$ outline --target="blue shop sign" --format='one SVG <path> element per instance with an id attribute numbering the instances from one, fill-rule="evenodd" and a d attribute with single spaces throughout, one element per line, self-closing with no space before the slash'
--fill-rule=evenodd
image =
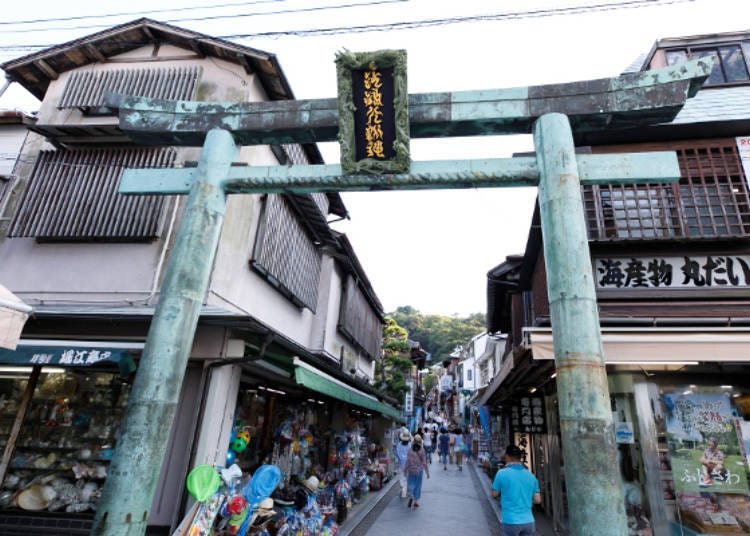
<path id="1" fill-rule="evenodd" d="M 102 364 L 118 365 L 121 375 L 127 375 L 135 371 L 135 363 L 129 350 L 120 348 L 103 348 L 52 346 L 34 346 L 21 344 L 17 346 L 16 350 L 0 349 L 0 365 L 43 366 L 76 367 L 87 367 Z"/>

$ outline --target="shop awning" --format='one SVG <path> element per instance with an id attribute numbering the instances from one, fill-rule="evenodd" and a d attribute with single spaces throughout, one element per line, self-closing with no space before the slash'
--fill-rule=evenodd
<path id="1" fill-rule="evenodd" d="M 293 359 L 295 379 L 297 383 L 307 388 L 322 394 L 350 404 L 382 414 L 395 420 L 402 420 L 401 412 L 394 408 L 381 402 L 374 397 L 358 390 L 318 370 L 296 357 Z"/>
<path id="2" fill-rule="evenodd" d="M 683 364 L 687 362 L 750 362 L 750 330 L 738 328 L 723 328 L 705 329 L 685 328 L 617 329 L 602 329 L 602 339 L 605 362 L 613 364 Z M 534 359 L 554 359 L 553 338 L 550 328 L 524 328 L 525 345 L 532 350 Z"/>
<path id="3" fill-rule="evenodd" d="M 119 367 L 121 374 L 127 375 L 135 370 L 135 363 L 131 354 L 128 349 L 124 348 L 74 346 L 52 346 L 19 344 L 15 350 L 0 349 L 0 365 L 74 367 L 88 367 L 101 364 L 115 364 Z"/>
<path id="4" fill-rule="evenodd" d="M 25 303 L 6 288 L 0 284 L 0 348 L 15 349 L 28 316 L 32 312 L 32 308 Z"/>

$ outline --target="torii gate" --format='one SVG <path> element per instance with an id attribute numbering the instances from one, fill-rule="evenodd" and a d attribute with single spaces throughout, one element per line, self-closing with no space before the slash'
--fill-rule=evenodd
<path id="1" fill-rule="evenodd" d="M 108 96 L 108 106 L 120 109 L 120 126 L 134 141 L 148 144 L 204 146 L 200 161 L 195 169 L 125 170 L 119 192 L 129 194 L 189 194 L 185 213 L 167 266 L 160 298 L 151 324 L 92 531 L 96 535 L 140 535 L 144 533 L 181 386 L 221 230 L 227 194 L 257 192 L 288 193 L 390 189 L 469 188 L 538 185 L 551 320 L 553 330 L 563 454 L 565 461 L 571 535 L 625 536 L 627 532 L 594 284 L 580 189 L 581 184 L 674 182 L 681 176 L 674 152 L 609 155 L 575 155 L 572 128 L 590 130 L 660 123 L 672 120 L 688 98 L 695 94 L 712 69 L 710 61 L 700 60 L 679 66 L 600 80 L 554 85 L 483 91 L 409 95 L 409 124 L 412 137 L 441 137 L 533 132 L 536 157 L 466 161 L 413 162 L 405 174 L 343 176 L 339 165 L 231 167 L 241 145 L 335 141 L 338 130 L 337 99 L 248 103 L 211 103 Z"/>

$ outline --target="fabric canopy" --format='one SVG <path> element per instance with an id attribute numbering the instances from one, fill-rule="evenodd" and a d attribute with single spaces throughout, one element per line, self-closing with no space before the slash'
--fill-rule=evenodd
<path id="1" fill-rule="evenodd" d="M 0 349 L 0 365 L 46 366 L 69 367 L 86 367 L 103 363 L 117 364 L 122 375 L 127 375 L 135 370 L 135 362 L 127 349 L 119 348 L 102 348 L 55 346 L 40 346 L 19 344 L 15 350 Z"/>
<path id="2" fill-rule="evenodd" d="M 395 420 L 402 420 L 401 413 L 396 409 L 379 401 L 375 398 L 329 376 L 295 357 L 293 362 L 295 366 L 295 379 L 297 383 L 309 389 L 336 399 L 382 414 Z"/>
<path id="3" fill-rule="evenodd" d="M 28 315 L 32 312 L 32 308 L 26 304 L 2 285 L 0 285 L 0 348 L 4 348 L 14 350 L 16 347 Z"/>
<path id="4" fill-rule="evenodd" d="M 640 330 L 614 329 L 602 330 L 602 339 L 605 362 L 611 364 L 634 362 L 718 362 L 750 362 L 750 330 L 731 328 L 697 330 L 693 328 L 680 329 L 672 328 L 653 328 Z M 534 359 L 554 359 L 553 337 L 550 329 L 524 329 L 524 334 L 532 350 Z"/>

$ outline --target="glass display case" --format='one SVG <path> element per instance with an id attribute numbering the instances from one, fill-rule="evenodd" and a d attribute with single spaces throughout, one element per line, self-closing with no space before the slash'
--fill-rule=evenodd
<path id="1" fill-rule="evenodd" d="M 4 451 L 5 471 L 0 491 L 0 511 L 31 511 L 42 512 L 91 513 L 95 510 L 114 450 L 116 437 L 130 391 L 130 385 L 116 372 L 73 369 L 43 369 L 37 379 L 29 375 L 4 373 L 0 369 L 0 445 Z M 27 391 L 29 382 L 36 379 L 31 397 Z M 22 422 L 16 434 L 12 433 L 14 422 Z"/>

